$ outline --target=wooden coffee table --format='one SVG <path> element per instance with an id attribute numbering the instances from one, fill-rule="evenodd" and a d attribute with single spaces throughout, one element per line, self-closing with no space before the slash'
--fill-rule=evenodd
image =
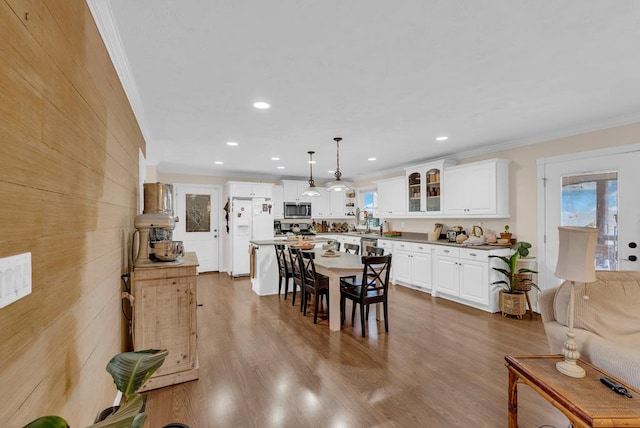
<path id="1" fill-rule="evenodd" d="M 570 420 L 574 427 L 640 427 L 640 391 L 626 384 L 613 376 L 585 361 L 579 359 L 578 364 L 586 370 L 585 378 L 573 378 L 562 374 L 556 370 L 555 363 L 563 359 L 561 355 L 531 356 L 514 356 L 506 355 L 505 360 L 509 371 L 508 392 L 508 428 L 517 428 L 517 386 L 519 382 L 529 386 L 559 410 Z M 632 398 L 628 398 L 612 391 L 600 382 L 601 376 L 606 376 L 617 381 L 626 387 Z"/>

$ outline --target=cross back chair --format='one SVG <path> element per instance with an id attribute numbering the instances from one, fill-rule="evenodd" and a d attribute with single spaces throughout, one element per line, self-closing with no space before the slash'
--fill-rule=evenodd
<path id="1" fill-rule="evenodd" d="M 358 244 L 344 243 L 344 252 L 346 253 L 350 253 L 358 255 L 359 253 L 360 247 Z"/>
<path id="2" fill-rule="evenodd" d="M 366 320 L 368 317 L 370 304 L 382 303 L 384 315 L 385 331 L 388 332 L 388 306 L 387 302 L 389 277 L 391 265 L 391 255 L 385 256 L 363 256 L 362 261 L 364 265 L 362 275 L 359 279 L 356 275 L 341 277 L 340 282 L 340 291 L 341 323 L 344 324 L 345 314 L 346 299 L 352 300 L 352 315 L 351 319 L 353 325 L 355 318 L 356 305 L 360 304 L 360 315 L 362 332 L 362 336 L 366 338 Z"/>
<path id="3" fill-rule="evenodd" d="M 296 290 L 299 287 L 301 294 L 301 301 L 305 300 L 304 299 L 304 280 L 302 260 L 302 252 L 300 249 L 294 248 L 289 247 L 289 259 L 291 264 L 292 272 L 293 285 L 292 296 L 292 306 L 295 306 Z M 301 303 L 300 311 L 302 311 L 302 305 Z"/>
<path id="4" fill-rule="evenodd" d="M 306 316 L 307 305 L 309 296 L 314 295 L 314 324 L 317 324 L 317 321 L 319 305 L 323 296 L 325 297 L 326 301 L 327 312 L 328 312 L 329 302 L 329 277 L 316 272 L 314 260 L 316 254 L 312 252 L 302 252 L 304 285 L 303 287 L 302 310 L 304 315 Z"/>
<path id="5" fill-rule="evenodd" d="M 288 259 L 286 255 L 286 246 L 283 244 L 276 244 L 275 247 L 279 272 L 279 281 L 278 294 L 280 297 L 283 280 L 284 282 L 284 300 L 286 300 L 288 295 L 289 283 L 293 276 L 292 268 Z M 295 284 L 293 287 L 295 293 Z"/>
<path id="6" fill-rule="evenodd" d="M 383 256 L 384 254 L 384 248 L 378 247 L 368 247 L 367 252 L 367 256 Z"/>

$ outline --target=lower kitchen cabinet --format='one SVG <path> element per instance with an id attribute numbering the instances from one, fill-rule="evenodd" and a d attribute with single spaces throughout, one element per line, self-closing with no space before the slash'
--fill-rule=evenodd
<path id="1" fill-rule="evenodd" d="M 403 285 L 423 291 L 431 292 L 432 286 L 432 258 L 431 254 L 432 250 L 432 246 L 427 244 L 396 241 L 393 247 L 393 256 L 392 261 L 394 282 Z"/>
<path id="2" fill-rule="evenodd" d="M 492 267 L 497 264 L 488 255 L 507 255 L 511 251 L 507 249 L 493 250 L 489 251 L 470 248 L 459 248 L 443 246 L 435 248 L 433 295 L 462 303 L 490 312 L 498 312 L 498 289 L 491 284 L 495 279 Z"/>
<path id="3" fill-rule="evenodd" d="M 196 379 L 198 375 L 196 312 L 197 260 L 195 253 L 186 253 L 180 265 L 159 263 L 155 266 L 134 269 L 131 275 L 131 293 L 134 298 L 134 307 L 133 344 L 136 351 L 147 349 L 166 349 L 169 353 L 164 363 L 145 384 L 140 391 L 145 391 Z"/>

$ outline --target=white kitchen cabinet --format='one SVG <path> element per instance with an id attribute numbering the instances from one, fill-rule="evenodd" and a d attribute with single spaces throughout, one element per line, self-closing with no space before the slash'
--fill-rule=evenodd
<path id="1" fill-rule="evenodd" d="M 236 182 L 227 182 L 231 198 L 232 197 L 254 197 L 273 198 L 273 184 L 265 183 Z"/>
<path id="2" fill-rule="evenodd" d="M 430 292 L 432 288 L 432 246 L 427 244 L 396 241 L 393 247 L 393 252 L 392 265 L 394 268 L 394 282 L 403 285 L 418 289 L 424 291 Z"/>
<path id="3" fill-rule="evenodd" d="M 308 186 L 308 182 L 304 181 L 282 180 L 283 192 L 284 198 L 284 202 L 312 202 L 312 197 L 302 195 Z"/>
<path id="4" fill-rule="evenodd" d="M 489 160 L 449 167 L 445 172 L 445 178 L 442 189 L 443 197 L 444 214 L 448 216 L 465 217 L 480 217 L 503 218 L 509 217 L 509 160 L 503 159 L 491 159 Z"/>
<path id="5" fill-rule="evenodd" d="M 394 257 L 394 246 L 396 241 L 381 239 L 377 239 L 377 247 L 384 249 L 384 255 L 392 255 L 392 260 L 390 274 L 390 282 L 394 283 L 396 282 L 395 277 L 395 265 L 396 261 Z"/>
<path id="6" fill-rule="evenodd" d="M 406 215 L 405 202 L 405 182 L 406 180 L 404 176 L 403 176 L 378 181 L 374 182 L 377 186 L 378 216 L 384 218 L 401 217 Z"/>
<path id="7" fill-rule="evenodd" d="M 274 219 L 280 219 L 284 218 L 284 202 L 283 185 L 274 185 L 273 188 L 273 193 L 272 202 L 274 215 Z"/>
<path id="8" fill-rule="evenodd" d="M 405 169 L 406 177 L 405 183 L 406 187 L 405 198 L 406 213 L 411 216 L 433 216 L 442 214 L 442 195 L 441 197 L 442 184 L 446 175 L 445 170 L 448 166 L 455 165 L 455 161 L 445 160 L 433 162 L 413 166 Z"/>
<path id="9" fill-rule="evenodd" d="M 340 206 L 341 210 L 336 213 L 337 214 L 344 217 L 355 217 L 356 205 L 357 205 L 356 196 L 356 189 L 353 189 L 347 192 L 332 192 L 336 197 L 335 202 L 336 206 Z M 332 205 L 333 207 L 333 200 Z"/>
<path id="10" fill-rule="evenodd" d="M 435 251 L 433 295 L 458 302 L 490 312 L 498 312 L 498 289 L 490 283 L 495 280 L 492 267 L 497 265 L 489 255 L 509 255 L 510 249 L 488 250 L 481 250 L 470 247 L 459 248 L 446 246 L 437 246 Z"/>
<path id="11" fill-rule="evenodd" d="M 345 192 L 330 192 L 326 191 L 326 188 L 318 187 L 318 191 L 320 192 L 320 196 L 311 197 L 312 216 L 317 219 L 338 218 L 344 218 L 348 217 L 345 211 Z"/>

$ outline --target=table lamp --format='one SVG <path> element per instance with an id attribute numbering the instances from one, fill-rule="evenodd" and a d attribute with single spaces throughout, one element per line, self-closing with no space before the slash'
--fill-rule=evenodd
<path id="1" fill-rule="evenodd" d="M 599 229 L 588 227 L 559 226 L 559 249 L 558 260 L 555 275 L 560 278 L 571 281 L 571 287 L 568 312 L 568 322 L 567 339 L 564 344 L 562 352 L 565 358 L 564 360 L 556 363 L 557 370 L 568 376 L 580 378 L 585 376 L 585 370 L 575 363 L 580 356 L 575 338 L 576 334 L 573 328 L 574 318 L 575 282 L 592 282 L 596 281 L 595 268 L 595 248 Z"/>

